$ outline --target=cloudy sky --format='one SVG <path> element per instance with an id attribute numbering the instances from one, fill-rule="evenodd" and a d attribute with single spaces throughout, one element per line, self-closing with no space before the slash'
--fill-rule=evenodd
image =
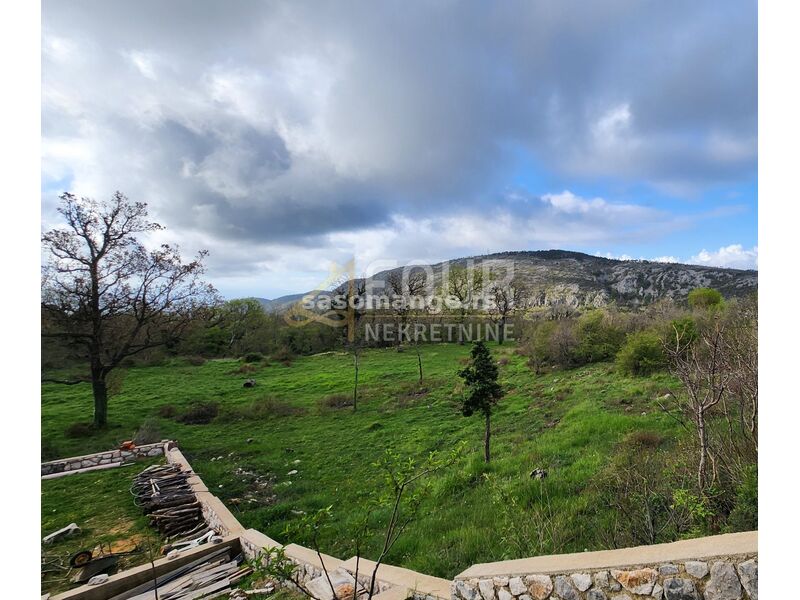
<path id="1" fill-rule="evenodd" d="M 44 0 L 42 11 L 42 227 L 52 226 L 59 192 L 104 198 L 119 188 L 132 199 L 148 202 L 154 217 L 168 228 L 162 237 L 180 244 L 186 254 L 208 248 L 210 278 L 226 296 L 275 296 L 309 290 L 323 280 L 331 263 L 356 258 L 359 271 L 506 250 L 564 248 L 607 256 L 658 259 L 744 268 L 757 267 L 757 10 L 756 1 L 608 1 L 404 2 L 327 2 Z"/>

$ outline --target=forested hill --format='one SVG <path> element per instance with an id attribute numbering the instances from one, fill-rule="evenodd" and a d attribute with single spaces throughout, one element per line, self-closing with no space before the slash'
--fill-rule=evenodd
<path id="1" fill-rule="evenodd" d="M 719 268 L 694 265 L 645 261 L 617 260 L 564 250 L 505 252 L 450 260 L 450 265 L 466 266 L 470 260 L 477 266 L 483 265 L 500 268 L 503 261 L 514 260 L 514 275 L 525 285 L 527 303 L 532 306 L 549 306 L 565 304 L 573 307 L 604 306 L 612 303 L 630 307 L 646 304 L 662 298 L 684 300 L 691 290 L 698 287 L 709 287 L 717 289 L 726 297 L 740 297 L 757 291 L 758 271 Z M 284 310 L 302 298 L 303 294 L 296 294 L 271 300 L 259 299 L 267 310 Z M 440 285 L 443 262 L 431 265 L 436 286 Z M 393 272 L 401 269 L 394 269 L 374 274 L 375 280 L 384 280 Z"/>

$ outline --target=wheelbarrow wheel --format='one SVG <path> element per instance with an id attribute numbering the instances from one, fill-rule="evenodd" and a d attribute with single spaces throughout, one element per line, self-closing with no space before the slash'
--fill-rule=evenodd
<path id="1" fill-rule="evenodd" d="M 91 550 L 83 550 L 78 552 L 71 557 L 69 561 L 70 566 L 77 568 L 83 567 L 91 561 L 93 556 Z"/>

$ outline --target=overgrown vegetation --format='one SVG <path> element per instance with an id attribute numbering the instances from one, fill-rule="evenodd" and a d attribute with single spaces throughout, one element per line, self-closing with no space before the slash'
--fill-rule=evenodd
<path id="1" fill-rule="evenodd" d="M 380 487 L 371 464 L 386 449 L 417 459 L 467 440 L 467 452 L 452 468 L 430 477 L 430 495 L 420 503 L 418 517 L 388 553 L 385 561 L 448 577 L 473 563 L 530 555 L 656 542 L 757 527 L 757 312 L 755 299 L 681 306 L 664 301 L 637 311 L 606 309 L 517 315 L 518 344 L 487 344 L 505 398 L 491 410 L 492 462 L 485 464 L 481 445 L 486 423 L 456 418 L 468 390 L 457 373 L 470 363 L 470 346 L 458 344 L 414 344 L 415 353 L 354 343 L 330 346 L 339 350 L 304 356 L 275 339 L 258 350 L 237 337 L 228 358 L 196 364 L 174 359 L 127 369 L 125 385 L 115 400 L 116 414 L 106 430 L 84 429 L 79 438 L 65 435 L 68 426 L 82 422 L 91 403 L 88 385 L 43 385 L 43 430 L 49 456 L 78 454 L 110 447 L 153 419 L 165 436 L 177 439 L 210 488 L 238 509 L 240 521 L 281 540 L 286 526 L 331 505 L 339 517 L 317 537 L 321 551 L 346 558 L 356 553 L 357 509 Z M 239 474 L 245 471 L 271 477 L 269 502 L 245 497 Z M 359 549 L 369 559 L 380 555 L 379 543 L 367 539 Z M 719 398 L 702 410 L 703 435 L 696 408 L 708 404 L 703 398 Z M 252 351 L 272 360 L 239 361 Z M 724 380 L 704 377 L 712 364 Z M 267 323 L 273 317 L 253 309 L 252 313 Z M 252 377 L 258 386 L 248 389 L 241 384 Z M 424 386 L 419 383 L 421 364 L 425 365 Z M 354 364 L 358 364 L 357 391 L 354 387 Z M 379 510 L 371 517 L 379 521 L 387 516 Z M 312 328 L 298 335 L 314 337 Z"/>

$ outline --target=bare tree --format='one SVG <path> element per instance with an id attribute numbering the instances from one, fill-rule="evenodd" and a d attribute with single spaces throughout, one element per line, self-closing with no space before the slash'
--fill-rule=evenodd
<path id="1" fill-rule="evenodd" d="M 507 323 L 509 318 L 514 315 L 516 311 L 523 308 L 525 289 L 519 280 L 515 279 L 507 284 L 494 284 L 490 289 L 491 299 L 492 301 L 488 311 L 492 321 L 499 324 L 499 344 L 503 344 L 505 340 Z"/>
<path id="2" fill-rule="evenodd" d="M 422 295 L 425 290 L 427 279 L 425 271 L 409 272 L 404 269 L 400 271 L 395 271 L 389 274 L 387 282 L 394 297 L 392 304 L 394 313 L 398 323 L 398 345 L 402 340 L 402 332 L 410 327 L 412 334 L 408 337 L 413 341 L 418 363 L 419 379 L 420 384 L 423 379 L 423 369 L 418 327 L 424 313 L 423 308 L 419 304 L 423 299 Z"/>
<path id="3" fill-rule="evenodd" d="M 458 301 L 458 307 L 454 309 L 459 326 L 458 331 L 458 339 L 460 344 L 464 343 L 461 325 L 465 322 L 467 312 L 476 295 L 481 293 L 483 286 L 483 272 L 473 266 L 468 267 L 452 266 L 449 271 L 447 277 L 442 283 L 444 295 L 452 297 Z"/>
<path id="4" fill-rule="evenodd" d="M 99 427 L 106 425 L 108 397 L 107 377 L 126 358 L 151 348 L 177 341 L 198 311 L 217 302 L 215 288 L 202 282 L 204 250 L 190 263 L 183 263 L 177 248 L 165 244 L 153 250 L 147 250 L 136 236 L 163 229 L 161 225 L 147 220 L 147 207 L 145 203 L 131 201 L 117 191 L 110 200 L 101 202 L 64 193 L 58 210 L 65 221 L 66 227 L 53 229 L 43 235 L 42 242 L 49 259 L 43 269 L 42 295 L 43 335 L 61 338 L 84 349 L 90 372 L 94 401 L 94 424 Z"/>
<path id="5" fill-rule="evenodd" d="M 360 357 L 362 346 L 359 331 L 359 325 L 366 312 L 365 298 L 366 290 L 366 279 L 353 279 L 347 281 L 339 290 L 344 293 L 347 302 L 347 306 L 342 315 L 346 322 L 345 331 L 345 343 L 352 355 L 354 370 L 353 403 L 353 411 L 357 410 Z"/>
<path id="6" fill-rule="evenodd" d="M 707 467 L 710 455 L 709 446 L 708 420 L 710 411 L 723 400 L 731 380 L 731 373 L 725 366 L 724 347 L 725 324 L 722 319 L 715 315 L 710 315 L 698 329 L 689 321 L 683 320 L 673 323 L 672 334 L 666 341 L 664 346 L 674 375 L 678 377 L 684 386 L 685 395 L 675 396 L 680 408 L 689 416 L 696 431 L 699 447 L 699 457 L 697 477 L 699 491 L 705 490 L 710 483 L 707 471 Z"/>

